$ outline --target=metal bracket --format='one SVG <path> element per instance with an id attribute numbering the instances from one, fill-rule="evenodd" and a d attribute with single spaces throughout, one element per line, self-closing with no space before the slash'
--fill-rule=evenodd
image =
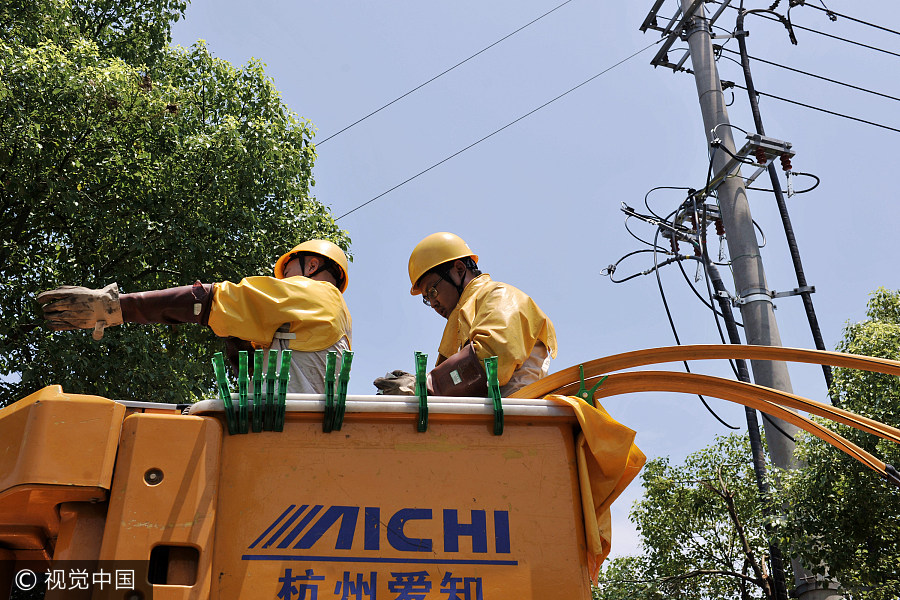
<path id="1" fill-rule="evenodd" d="M 744 145 L 732 156 L 728 160 L 724 166 L 719 169 L 711 179 L 708 187 L 703 188 L 697 195 L 698 198 L 703 198 L 713 193 L 725 180 L 739 172 L 741 165 L 746 164 L 745 158 L 749 157 L 755 160 L 758 150 L 764 152 L 766 160 L 765 164 L 760 164 L 754 173 L 745 179 L 745 185 L 751 184 L 764 172 L 772 161 L 783 156 L 790 158 L 795 156 L 791 143 L 758 134 L 748 134 Z M 711 143 L 711 145 L 722 142 L 716 137 Z"/>
<path id="2" fill-rule="evenodd" d="M 664 27 L 659 25 L 658 14 L 665 0 L 655 0 L 654 4 L 639 29 L 646 34 L 648 29 L 660 32 L 662 37 L 666 38 L 650 63 L 655 67 L 659 66 L 670 68 L 674 71 L 685 71 L 684 64 L 690 55 L 689 51 L 685 50 L 679 60 L 674 63 L 669 61 L 668 53 L 676 41 L 684 38 L 687 26 L 704 4 L 706 0 L 694 0 L 689 7 L 687 12 L 683 13 L 680 2 L 676 8 L 675 13 Z M 705 25 L 709 30 L 732 0 L 723 0 L 718 9 L 708 18 L 704 17 Z"/>
<path id="3" fill-rule="evenodd" d="M 815 293 L 815 286 L 804 286 L 802 287 L 794 288 L 793 290 L 785 292 L 772 292 L 772 298 L 779 298 L 792 296 L 799 295 L 806 293 Z"/>
<path id="4" fill-rule="evenodd" d="M 777 292 L 773 290 L 750 290 L 750 292 L 736 298 L 732 298 L 732 304 L 735 306 L 746 304 L 757 301 L 766 301 L 771 303 L 773 299 L 793 296 L 802 294 L 815 292 L 815 286 L 805 286 L 792 289 L 791 291 Z M 724 297 L 728 297 L 727 292 L 719 292 L 718 295 Z"/>

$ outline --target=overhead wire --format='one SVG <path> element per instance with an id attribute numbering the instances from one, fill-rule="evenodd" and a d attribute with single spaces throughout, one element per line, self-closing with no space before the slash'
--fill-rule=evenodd
<path id="1" fill-rule="evenodd" d="M 814 29 L 791 23 L 792 28 L 805 31 L 847 43 L 890 55 L 900 57 L 900 53 L 895 52 L 853 40 L 830 34 Z M 779 21 L 777 18 L 758 13 L 759 17 L 770 20 Z M 710 3 L 717 4 L 722 4 L 722 0 L 709 0 Z M 739 11 L 740 9 L 735 6 L 729 5 L 726 7 Z"/>
<path id="2" fill-rule="evenodd" d="M 793 72 L 853 89 L 896 101 L 900 101 L 900 97 L 894 96 L 866 88 L 826 77 L 795 68 L 782 64 L 757 57 L 749 56 L 750 59 L 786 70 Z M 739 52 L 720 46 L 721 49 L 733 54 L 739 55 Z M 735 61 L 739 65 L 739 61 Z"/>
<path id="3" fill-rule="evenodd" d="M 702 213 L 702 220 L 698 212 L 696 195 L 692 195 L 691 199 L 693 206 L 694 218 L 698 225 L 698 238 L 700 243 L 701 257 L 701 264 L 703 268 L 709 303 L 702 302 L 712 310 L 715 323 L 720 339 L 723 344 L 727 342 L 718 317 L 721 317 L 726 320 L 726 316 L 717 311 L 714 305 L 715 301 L 712 287 L 710 279 L 710 262 L 705 234 L 707 226 L 707 216 L 705 203 Z M 736 379 L 741 379 L 737 366 L 733 360 L 729 359 L 728 362 Z M 688 281 L 689 286 L 696 292 L 693 285 L 688 279 L 682 268 L 682 273 Z M 731 315 L 731 320 L 735 325 L 739 325 Z M 711 171 L 707 176 L 711 176 Z"/>
<path id="4" fill-rule="evenodd" d="M 316 143 L 317 148 L 321 145 L 381 111 L 429 84 L 509 38 L 518 33 L 574 0 L 565 0 L 565 1 L 548 11 L 510 33 L 487 46 L 475 53 L 401 95 L 377 109 L 341 129 L 323 140 Z"/>
<path id="5" fill-rule="evenodd" d="M 665 38 L 661 38 L 624 58 L 607 68 L 521 116 L 439 161 L 401 182 L 341 215 L 334 220 L 337 221 L 370 204 L 448 161 L 524 119 L 582 87 L 624 63 L 634 58 L 655 45 L 662 42 Z"/>
<path id="6" fill-rule="evenodd" d="M 756 90 L 757 95 L 771 98 L 810 109 L 855 121 L 892 131 L 900 133 L 900 129 L 872 121 L 826 109 L 775 95 Z M 731 85 L 746 90 L 746 87 L 736 83 L 730 82 Z"/>
<path id="7" fill-rule="evenodd" d="M 666 314 L 669 323 L 677 345 L 682 345 L 667 301 L 658 267 L 657 241 L 662 228 L 662 224 L 657 226 L 656 232 L 654 238 L 654 270 L 657 284 Z M 718 415 L 711 407 L 703 396 L 698 394 L 699 399 L 710 414 L 725 427 L 732 430 L 737 430 L 739 428 L 729 424 Z M 668 220 L 676 214 L 678 209 L 677 209 L 665 217 L 663 224 L 670 228 L 673 236 L 673 240 L 676 239 L 677 230 L 674 225 L 668 225 Z M 690 367 L 686 359 L 683 363 L 686 372 L 691 373 Z M 708 179 L 711 177 L 712 163 L 711 158 Z M 673 247 L 678 245 L 673 243 Z M 679 262 L 679 267 L 681 267 L 681 262 Z M 647 197 L 645 194 L 645 202 Z"/>
<path id="8" fill-rule="evenodd" d="M 658 268 L 658 259 L 656 251 L 654 254 L 654 265 L 657 284 L 663 304 L 665 312 L 677 345 L 682 345 L 680 341 L 671 311 L 668 305 Z M 699 399 L 710 414 L 725 427 L 734 430 L 740 429 L 723 420 L 709 405 L 706 400 L 702 395 L 698 394 Z M 686 371 L 691 374 L 690 366 L 686 360 L 682 362 Z M 658 239 L 660 230 L 658 227 L 654 240 Z"/>
<path id="9" fill-rule="evenodd" d="M 852 21 L 878 29 L 887 32 L 898 35 L 900 35 L 900 31 L 895 30 L 876 24 L 869 22 L 825 8 L 821 8 L 814 5 L 803 3 L 802 6 L 812 8 L 826 13 L 830 18 L 833 16 L 838 17 Z"/>

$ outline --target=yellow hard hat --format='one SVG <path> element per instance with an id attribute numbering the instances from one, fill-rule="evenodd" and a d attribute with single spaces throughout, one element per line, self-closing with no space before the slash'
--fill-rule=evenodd
<path id="1" fill-rule="evenodd" d="M 284 279 L 284 266 L 290 260 L 293 255 L 303 252 L 317 254 L 328 258 L 336 263 L 343 276 L 338 283 L 340 291 L 344 292 L 348 285 L 349 280 L 348 273 L 348 261 L 346 256 L 342 249 L 335 244 L 327 240 L 315 239 L 301 243 L 279 258 L 274 267 L 274 276 L 279 279 Z"/>
<path id="2" fill-rule="evenodd" d="M 417 287 L 418 280 L 427 272 L 434 267 L 449 261 L 467 257 L 471 257 L 477 265 L 478 257 L 460 237 L 452 233 L 446 232 L 438 232 L 428 236 L 418 243 L 414 249 L 409 259 L 409 275 L 412 286 L 410 292 L 412 296 L 422 293 Z"/>

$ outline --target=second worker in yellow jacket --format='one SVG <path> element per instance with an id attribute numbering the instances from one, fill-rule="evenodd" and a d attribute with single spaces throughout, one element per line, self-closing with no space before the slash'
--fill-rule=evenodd
<path id="1" fill-rule="evenodd" d="M 482 360 L 492 356 L 498 356 L 498 380 L 504 397 L 548 374 L 550 360 L 557 352 L 555 331 L 552 322 L 529 296 L 513 286 L 495 281 L 477 268 L 478 257 L 460 237 L 448 232 L 440 232 L 425 237 L 414 249 L 409 260 L 410 294 L 422 296 L 423 302 L 447 320 L 440 344 L 435 368 L 428 375 L 429 392 L 435 395 L 456 396 L 487 396 L 487 382 Z M 403 376 L 394 375 L 376 380 L 376 384 L 385 394 L 408 393 L 409 384 L 403 385 Z"/>

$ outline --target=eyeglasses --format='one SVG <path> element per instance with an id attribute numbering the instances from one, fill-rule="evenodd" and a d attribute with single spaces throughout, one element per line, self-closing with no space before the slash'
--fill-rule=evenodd
<path id="1" fill-rule="evenodd" d="M 422 295 L 422 300 L 425 305 L 431 307 L 433 302 L 437 297 L 439 293 L 436 287 L 439 282 L 444 279 L 444 278 L 439 275 L 439 279 L 435 281 L 433 285 L 425 290 Z"/>

